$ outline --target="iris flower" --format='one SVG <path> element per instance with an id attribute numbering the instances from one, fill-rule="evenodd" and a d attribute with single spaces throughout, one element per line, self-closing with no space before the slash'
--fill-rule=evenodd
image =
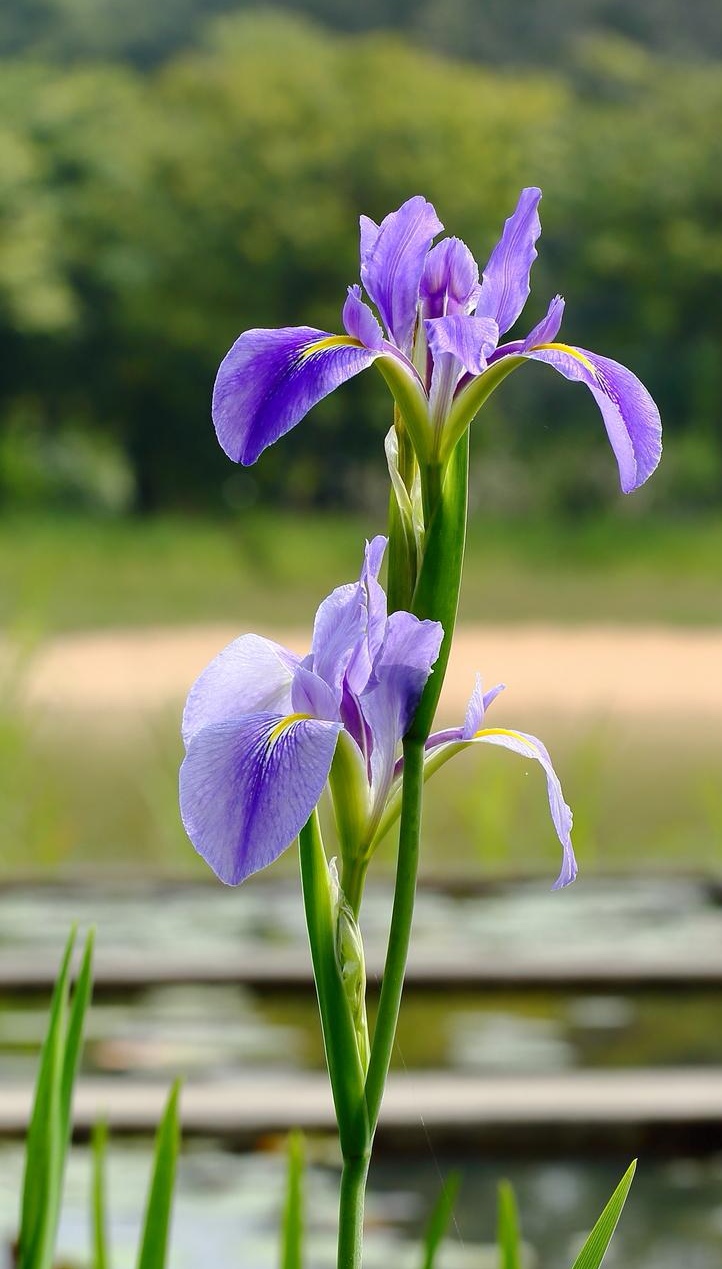
<path id="1" fill-rule="evenodd" d="M 367 545 L 359 581 L 338 588 L 318 607 L 310 652 L 304 659 L 272 641 L 249 633 L 232 642 L 202 673 L 189 694 L 182 723 L 186 754 L 181 770 L 181 813 L 190 840 L 224 883 L 236 884 L 274 860 L 294 841 L 329 784 L 343 856 L 365 858 L 398 815 L 402 770 L 398 751 L 440 650 L 442 625 L 399 610 L 388 617 L 386 595 L 377 580 L 387 540 L 379 536 Z M 430 736 L 426 760 L 429 774 L 459 750 L 479 740 L 499 744 L 540 761 L 546 772 L 552 817 L 564 850 L 564 866 L 557 885 L 572 880 L 576 871 L 570 838 L 571 816 L 542 742 L 524 734 L 484 728 L 484 712 L 500 688 L 484 696 L 477 684 L 463 727 Z"/>
<path id="2" fill-rule="evenodd" d="M 586 385 L 598 406 L 618 465 L 623 492 L 632 492 L 652 474 L 661 454 L 660 414 L 645 387 L 626 367 L 593 352 L 557 341 L 564 309 L 563 298 L 554 296 L 543 319 L 525 336 L 500 343 L 519 318 L 530 292 L 530 274 L 541 229 L 538 212 L 541 190 L 525 188 L 482 274 L 466 244 L 453 236 L 431 245 L 443 228 L 431 203 L 415 195 L 378 224 L 363 216 L 360 223 L 361 283 L 378 316 L 365 301 L 360 285 L 350 286 L 343 310 L 344 335 L 309 327 L 248 330 L 238 338 L 220 365 L 213 396 L 213 417 L 220 445 L 232 459 L 248 465 L 303 418 L 312 406 L 342 383 L 375 363 L 389 384 L 404 419 L 421 464 L 443 463 L 487 396 L 509 372 L 529 360 L 545 362 L 569 380 Z"/>

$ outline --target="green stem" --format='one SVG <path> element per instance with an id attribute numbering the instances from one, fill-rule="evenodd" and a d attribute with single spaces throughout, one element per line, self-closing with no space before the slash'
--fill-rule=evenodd
<path id="1" fill-rule="evenodd" d="M 366 1102 L 371 1133 L 375 1130 L 381 1105 L 395 1037 L 403 987 L 413 914 L 418 866 L 423 787 L 424 741 L 407 737 L 404 743 L 404 773 L 395 892 L 386 960 L 366 1083 Z"/>
<path id="2" fill-rule="evenodd" d="M 300 857 L 303 897 L 326 1056 L 343 1156 L 364 1154 L 368 1150 L 370 1139 L 364 1096 L 364 1075 L 360 1061 L 354 1023 L 336 960 L 335 928 L 326 858 L 316 810 L 299 834 Z"/>
<path id="3" fill-rule="evenodd" d="M 363 1246 L 363 1228 L 365 1191 L 370 1159 L 370 1154 L 366 1151 L 363 1155 L 347 1157 L 344 1161 L 340 1191 L 337 1269 L 361 1269 Z"/>

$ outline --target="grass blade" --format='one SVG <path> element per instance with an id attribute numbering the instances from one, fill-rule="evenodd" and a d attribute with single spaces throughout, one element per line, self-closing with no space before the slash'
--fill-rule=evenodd
<path id="1" fill-rule="evenodd" d="M 92 1227 L 93 1269 L 109 1269 L 106 1204 L 105 1175 L 105 1164 L 107 1141 L 107 1126 L 103 1123 L 98 1123 L 94 1129 L 92 1137 L 92 1162 L 93 1166 L 92 1187 Z"/>
<path id="2" fill-rule="evenodd" d="M 453 1208 L 457 1198 L 460 1184 L 460 1177 L 458 1173 L 452 1173 L 445 1183 L 431 1213 L 424 1235 L 422 1269 L 433 1269 L 439 1247 L 446 1233 L 453 1212 Z"/>
<path id="3" fill-rule="evenodd" d="M 87 936 L 81 964 L 74 986 L 72 1004 L 70 1009 L 64 1053 L 61 1089 L 61 1112 L 62 1128 L 66 1139 L 70 1140 L 71 1130 L 71 1115 L 73 1091 L 79 1065 L 83 1042 L 85 1018 L 92 994 L 92 968 L 95 934 L 95 930 L 91 929 Z"/>
<path id="4" fill-rule="evenodd" d="M 304 1162 L 303 1140 L 301 1132 L 294 1132 L 289 1135 L 288 1146 L 287 1185 L 282 1227 L 281 1269 L 302 1269 L 303 1257 L 303 1184 Z"/>
<path id="5" fill-rule="evenodd" d="M 180 1137 L 178 1106 L 180 1090 L 180 1082 L 176 1081 L 171 1090 L 156 1136 L 153 1168 L 148 1196 L 143 1232 L 137 1264 L 138 1269 L 162 1269 L 166 1262 L 173 1194 Z"/>
<path id="6" fill-rule="evenodd" d="M 18 1244 L 18 1269 L 51 1269 L 59 1209 L 63 1170 L 68 1143 L 63 1131 L 62 1102 L 62 1088 L 67 1022 L 70 967 L 76 936 L 76 927 L 72 927 L 52 996 L 48 1028 L 41 1053 L 32 1111 L 26 1140 L 25 1169 Z"/>
<path id="7" fill-rule="evenodd" d="M 498 1188 L 497 1240 L 500 1257 L 499 1261 L 500 1269 L 521 1269 L 521 1237 L 516 1200 L 512 1185 L 507 1181 L 502 1181 Z"/>
<path id="8" fill-rule="evenodd" d="M 636 1159 L 626 1172 L 603 1211 L 574 1263 L 572 1269 L 599 1269 L 616 1227 L 630 1189 L 636 1168 Z"/>

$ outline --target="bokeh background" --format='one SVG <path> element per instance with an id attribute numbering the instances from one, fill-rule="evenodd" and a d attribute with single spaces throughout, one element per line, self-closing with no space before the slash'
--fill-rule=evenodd
<path id="1" fill-rule="evenodd" d="M 151 956 L 171 951 L 183 922 L 153 932 L 163 881 L 186 880 L 195 899 L 183 913 L 203 955 L 213 943 L 212 882 L 183 835 L 176 808 L 179 708 L 195 673 L 233 635 L 252 628 L 303 647 L 318 600 L 357 571 L 362 537 L 384 529 L 387 484 L 382 445 L 390 414 L 385 386 L 371 370 L 335 393 L 252 469 L 234 468 L 215 444 L 208 403 L 217 362 L 242 328 L 306 323 L 337 330 L 346 286 L 358 278 L 358 213 L 379 217 L 421 191 L 483 264 L 523 184 L 543 187 L 541 236 L 525 327 L 539 319 L 553 293 L 566 295 L 565 338 L 627 363 L 649 387 L 661 408 L 667 448 L 659 472 L 640 493 L 625 499 L 594 403 L 580 390 L 533 364 L 505 383 L 473 426 L 472 512 L 460 647 L 442 709 L 456 720 L 476 669 L 510 684 L 497 717 L 544 736 L 575 812 L 582 898 L 547 898 L 557 863 L 540 774 L 504 753 L 474 754 L 443 770 L 429 790 L 424 866 L 426 878 L 463 884 L 533 878 L 504 927 L 528 954 L 569 932 L 575 955 L 603 957 L 609 920 L 626 956 L 719 955 L 716 901 L 722 831 L 722 128 L 722 14 L 716 0 L 549 0 L 545 2 L 287 0 L 284 8 L 213 0 L 8 0 L 0 13 L 0 874 L 3 885 L 2 955 L 56 954 L 72 912 L 103 911 L 118 955 L 141 927 Z M 570 1003 L 517 999 L 504 1005 L 461 1001 L 461 1014 L 410 1015 L 410 1064 L 491 1071 L 521 1062 L 579 1065 L 713 1064 L 722 1060 L 712 1024 L 719 1002 L 692 999 L 682 1026 L 677 1001 L 629 999 L 581 1024 Z M 184 1043 L 158 1038 L 136 999 L 113 1047 L 111 1021 L 99 1021 L 90 1068 L 166 1074 L 211 1052 L 200 1040 L 217 1004 L 179 1003 Z M 311 1009 L 259 1018 L 235 1000 L 230 1062 L 247 1069 L 281 1047 L 302 1067 L 320 1065 Z M 0 1008 L 0 1057 L 8 1074 L 29 1074 L 43 1010 L 16 1002 Z M 571 1213 L 588 1181 L 543 1171 L 519 1183 Z M 634 1269 L 679 1262 L 673 1231 L 652 1247 L 652 1224 L 623 1262 Z M 228 936 L 280 939 L 243 892 Z M 711 1265 L 720 1198 L 695 1216 L 701 1269 Z M 434 937 L 450 939 L 459 917 L 441 902 Z M 664 1177 L 666 1188 L 710 1183 L 689 1167 Z M 280 887 L 296 886 L 292 851 L 275 868 Z M 589 1216 L 605 1188 L 589 1180 Z"/>

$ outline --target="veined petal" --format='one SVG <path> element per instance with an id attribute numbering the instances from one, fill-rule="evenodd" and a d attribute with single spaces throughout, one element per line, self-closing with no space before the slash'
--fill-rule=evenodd
<path id="1" fill-rule="evenodd" d="M 461 735 L 464 740 L 472 738 L 482 727 L 487 709 L 501 692 L 505 689 L 505 684 L 498 684 L 487 692 L 483 692 L 483 684 L 481 675 L 477 673 L 474 688 L 468 704 Z"/>
<path id="2" fill-rule="evenodd" d="M 532 330 L 522 343 L 520 351 L 524 352 L 531 351 L 537 345 L 551 342 L 555 340 L 562 323 L 565 304 L 563 297 L 557 294 L 551 301 L 546 315 Z"/>
<path id="3" fill-rule="evenodd" d="M 530 269 L 537 255 L 535 244 L 542 230 L 537 209 L 541 196 L 541 190 L 534 187 L 522 189 L 515 212 L 505 223 L 501 239 L 495 247 L 483 272 L 482 288 L 476 311 L 477 315 L 495 318 L 502 335 L 512 326 L 522 311 L 530 292 Z"/>
<path id="4" fill-rule="evenodd" d="M 361 346 L 357 339 L 349 335 L 335 335 L 310 327 L 250 330 L 240 336 L 221 363 L 214 386 L 212 412 L 219 443 L 230 458 L 245 465 L 253 464 L 263 451 L 296 425 L 315 404 L 344 382 L 369 366 L 379 354 L 377 350 Z"/>
<path id="5" fill-rule="evenodd" d="M 432 205 L 419 195 L 411 198 L 396 211 L 385 217 L 379 227 L 366 217 L 361 217 L 361 280 L 366 291 L 376 306 L 390 336 L 404 353 L 409 351 L 416 319 L 416 311 L 425 258 L 434 238 L 443 228 Z"/>
<path id="6" fill-rule="evenodd" d="M 258 712 L 243 719 L 214 724 L 194 734 L 180 772 L 180 799 L 182 820 L 193 845 L 223 882 L 235 885 L 276 859 L 294 840 L 318 802 L 329 774 L 341 724 L 291 715 L 287 717 Z"/>
<path id="7" fill-rule="evenodd" d="M 590 390 L 601 412 L 609 440 L 618 463 L 622 491 L 632 492 L 648 479 L 658 464 L 661 454 L 661 422 L 659 412 L 649 392 L 633 373 L 618 363 L 584 349 L 561 344 L 550 343 L 544 347 L 538 346 L 523 354 L 531 359 L 546 362 L 570 380 L 584 383 Z"/>
<path id="8" fill-rule="evenodd" d="M 319 720 L 339 721 L 339 707 L 335 692 L 323 679 L 302 664 L 296 669 L 291 688 L 291 711 L 296 714 L 304 714 Z"/>
<path id="9" fill-rule="evenodd" d="M 548 752 L 540 740 L 528 734 L 504 729 L 483 729 L 468 738 L 467 743 L 481 742 L 503 747 L 540 763 L 546 775 L 550 810 L 555 829 L 563 850 L 562 869 L 552 888 L 558 889 L 572 882 L 577 874 L 577 866 L 571 841 L 572 813 L 564 799 L 560 783 L 554 769 Z"/>
<path id="10" fill-rule="evenodd" d="M 458 313 L 470 314 L 475 307 L 481 292 L 478 266 L 469 248 L 458 238 L 452 237 L 443 240 L 431 249 L 426 256 L 420 287 L 420 296 L 422 304 L 422 314 L 424 318 L 435 318 Z"/>
<path id="11" fill-rule="evenodd" d="M 384 638 L 386 619 L 386 597 L 377 579 L 387 542 L 386 538 L 379 536 L 366 544 L 364 561 L 359 581 L 336 588 L 320 605 L 315 619 L 309 668 L 333 688 L 340 704 L 343 679 L 347 677 L 352 691 L 360 691 L 368 679 L 373 659 Z"/>
<path id="12" fill-rule="evenodd" d="M 497 345 L 499 334 L 497 323 L 491 318 L 457 314 L 428 320 L 424 323 L 429 347 L 435 360 L 444 354 L 452 354 L 469 374 L 476 375 L 483 373 L 487 365 L 487 358 Z"/>
<path id="13" fill-rule="evenodd" d="M 342 317 L 344 327 L 348 334 L 361 342 L 365 347 L 379 352 L 383 350 L 384 344 L 384 334 L 379 324 L 368 305 L 361 299 L 361 287 L 356 284 L 348 288 L 348 295 L 344 307 Z"/>
<path id="14" fill-rule="evenodd" d="M 373 798 L 380 810 L 392 780 L 397 747 L 410 726 L 433 666 L 438 657 L 443 637 L 443 628 L 439 622 L 421 620 L 404 611 L 396 611 L 388 620 L 385 640 L 373 667 L 373 673 L 366 691 L 361 695 L 359 703 L 373 740 L 371 752 L 371 781 Z"/>
<path id="15" fill-rule="evenodd" d="M 253 634 L 247 634 L 233 641 L 204 670 L 191 688 L 183 714 L 182 733 L 186 747 L 198 731 L 213 724 L 259 712 L 286 713 L 291 710 L 291 683 L 300 658 L 277 643 Z"/>

